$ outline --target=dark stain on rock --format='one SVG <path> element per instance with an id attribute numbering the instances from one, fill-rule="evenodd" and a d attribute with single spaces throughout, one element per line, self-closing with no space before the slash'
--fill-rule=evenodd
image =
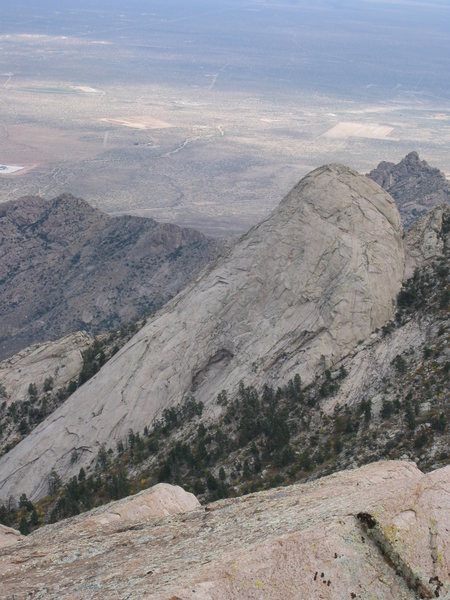
<path id="1" fill-rule="evenodd" d="M 362 523 L 369 529 L 373 529 L 376 525 L 377 524 L 376 520 L 373 516 L 368 513 L 364 512 L 361 512 L 357 514 L 358 521 L 359 519 L 361 523 Z"/>

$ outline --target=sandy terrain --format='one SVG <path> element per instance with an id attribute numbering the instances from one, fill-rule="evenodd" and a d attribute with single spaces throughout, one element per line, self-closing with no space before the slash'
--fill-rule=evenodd
<path id="1" fill-rule="evenodd" d="M 445 121 L 449 121 L 450 119 L 450 115 L 448 114 L 443 113 L 439 113 L 431 116 L 431 119 L 436 120 Z"/>
<path id="2" fill-rule="evenodd" d="M 89 157 L 94 153 L 103 148 L 103 132 L 99 132 L 94 139 L 86 139 L 86 131 L 65 130 L 61 127 L 45 124 L 11 123 L 0 128 L 0 159 L 0 164 L 11 164 L 28 165 L 37 163 L 46 164 L 60 163 L 67 160 L 75 161 Z M 4 130 L 5 136 L 1 136 Z"/>
<path id="3" fill-rule="evenodd" d="M 339 161 L 367 173 L 382 160 L 397 162 L 413 149 L 431 164 L 449 172 L 448 149 L 450 145 L 450 130 L 439 120 L 430 118 L 430 114 L 444 114 L 445 107 L 431 111 L 429 107 L 413 109 L 397 104 L 378 106 L 342 102 L 326 97 L 299 96 L 268 99 L 235 92 L 194 88 L 190 90 L 154 85 L 108 85 L 101 81 L 72 80 L 71 86 L 102 91 L 97 93 L 72 89 L 72 93 L 42 93 L 46 89 L 59 89 L 60 82 L 54 80 L 18 79 L 14 76 L 6 88 L 2 88 L 3 100 L 0 122 L 0 165 L 27 165 L 15 174 L 1 175 L 2 191 L 0 201 L 34 194 L 49 198 L 68 191 L 111 213 L 140 215 L 199 229 L 206 233 L 227 237 L 244 231 L 263 218 L 306 173 L 321 164 Z M 395 139 L 389 135 L 395 129 Z"/>
<path id="4" fill-rule="evenodd" d="M 115 125 L 120 125 L 134 129 L 142 130 L 159 129 L 164 129 L 172 127 L 169 123 L 152 117 L 140 117 L 135 118 L 105 118 L 99 119 L 103 122 L 109 123 Z"/>
<path id="5" fill-rule="evenodd" d="M 93 88 L 89 86 L 71 86 L 71 89 L 85 93 L 93 93 L 97 94 L 102 93 L 102 91 L 95 88 Z"/>
<path id="6" fill-rule="evenodd" d="M 378 139 L 386 139 L 392 132 L 394 128 L 377 124 L 345 122 L 340 122 L 325 133 L 323 137 L 331 139 L 347 139 L 351 137 Z"/>
<path id="7" fill-rule="evenodd" d="M 414 149 L 433 166 L 450 171 L 450 94 L 444 75 L 450 71 L 450 40 L 441 31 L 449 13 L 443 0 L 429 12 L 423 3 L 409 3 L 404 16 L 399 4 L 374 10 L 371 2 L 356 3 L 289 1 L 253 2 L 234 0 L 211 3 L 199 1 L 192 3 L 152 3 L 151 10 L 138 3 L 99 3 L 94 11 L 39 3 L 39 11 L 18 11 L 13 3 L 4 3 L 0 41 L 0 165 L 40 165 L 35 169 L 1 177 L 1 200 L 37 193 L 50 198 L 69 191 L 111 213 L 130 213 L 201 228 L 205 232 L 228 236 L 242 232 L 265 216 L 305 173 L 325 163 L 340 162 L 367 173 L 382 160 L 397 162 Z"/>
<path id="8" fill-rule="evenodd" d="M 4 165 L 0 164 L 0 175 L 6 175 L 13 174 L 24 169 L 24 167 L 23 166 L 11 165 Z"/>

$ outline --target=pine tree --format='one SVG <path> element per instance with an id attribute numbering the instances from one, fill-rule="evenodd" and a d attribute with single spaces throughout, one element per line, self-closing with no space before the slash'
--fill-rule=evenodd
<path id="1" fill-rule="evenodd" d="M 48 484 L 49 486 L 49 491 L 50 495 L 55 495 L 59 489 L 60 489 L 62 484 L 61 479 L 55 469 L 51 469 L 53 470 L 50 472 Z"/>
<path id="2" fill-rule="evenodd" d="M 31 400 L 36 400 L 37 396 L 37 387 L 34 383 L 30 383 L 28 387 L 28 394 Z"/>
<path id="3" fill-rule="evenodd" d="M 28 523 L 25 517 L 26 516 L 22 516 L 20 520 L 19 526 L 19 530 L 22 535 L 28 535 L 30 532 Z"/>
<path id="4" fill-rule="evenodd" d="M 39 523 L 39 519 L 38 514 L 35 508 L 33 506 L 33 510 L 30 517 L 30 522 L 31 526 L 36 527 Z"/>

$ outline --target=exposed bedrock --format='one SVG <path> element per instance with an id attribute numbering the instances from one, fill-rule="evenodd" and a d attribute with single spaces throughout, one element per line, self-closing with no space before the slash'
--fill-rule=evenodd
<path id="1" fill-rule="evenodd" d="M 0 597 L 91 600 L 108 598 L 162 600 L 239 600 L 268 598 L 275 600 L 318 598 L 334 600 L 449 598 L 449 467 L 427 474 L 422 474 L 412 462 L 383 461 L 350 471 L 344 471 L 310 483 L 269 490 L 200 507 L 192 496 L 173 486 L 159 487 L 56 524 L 43 527 L 24 539 L 9 529 L 8 547 L 0 551 Z"/>
<path id="2" fill-rule="evenodd" d="M 112 446 L 131 429 L 139 431 L 166 407 L 177 403 L 191 393 L 204 402 L 207 415 L 219 410 L 215 399 L 221 389 L 234 390 L 242 379 L 246 384 L 281 383 L 298 373 L 304 382 L 310 382 L 317 372 L 341 359 L 374 330 L 387 322 L 394 314 L 396 297 L 400 289 L 404 270 L 404 251 L 399 214 L 392 198 L 373 181 L 342 165 L 328 165 L 311 172 L 287 195 L 269 217 L 251 230 L 158 313 L 95 377 L 84 385 L 16 447 L 0 460 L 0 499 L 24 492 L 33 499 L 46 494 L 46 478 L 53 467 L 65 479 L 91 462 L 101 444 Z M 70 459 L 75 447 L 79 458 L 73 465 Z"/>

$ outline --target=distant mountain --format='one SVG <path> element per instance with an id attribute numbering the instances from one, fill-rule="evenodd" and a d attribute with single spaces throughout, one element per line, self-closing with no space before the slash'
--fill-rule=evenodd
<path id="1" fill-rule="evenodd" d="M 38 197 L 25 197 L 0 204 L 0 359 L 10 356 L 30 344 L 57 338 L 79 329 L 94 332 L 110 329 L 159 307 L 186 285 L 220 251 L 220 243 L 196 231 L 169 224 L 161 224 L 151 219 L 128 216 L 112 217 L 94 208 L 81 199 L 65 194 L 49 201 Z"/>
<path id="2" fill-rule="evenodd" d="M 420 159 L 417 152 L 411 152 L 401 161 L 397 164 L 383 161 L 367 175 L 385 189 L 396 201 L 404 226 L 408 229 L 414 221 L 434 206 L 442 204 L 450 203 L 450 183 L 439 169 L 431 167 L 426 161 Z"/>

